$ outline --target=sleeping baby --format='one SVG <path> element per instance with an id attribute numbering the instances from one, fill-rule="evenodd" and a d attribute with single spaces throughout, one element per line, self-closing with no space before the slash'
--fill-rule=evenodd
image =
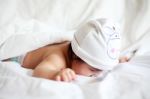
<path id="1" fill-rule="evenodd" d="M 38 77 L 45 78 L 58 81 L 63 81 L 68 82 L 72 81 L 76 79 L 76 75 L 82 75 L 90 77 L 95 77 L 99 75 L 104 71 L 109 71 L 114 70 L 112 69 L 116 67 L 119 62 L 120 46 L 120 34 L 119 29 L 115 23 L 108 19 L 95 19 L 97 20 L 93 20 L 89 21 L 81 26 L 75 33 L 72 42 L 68 41 L 60 43 L 55 44 L 51 44 L 32 51 L 27 53 L 28 54 L 17 57 L 8 59 L 6 60 L 14 60 L 20 62 L 23 67 L 33 69 L 33 76 Z M 127 61 L 128 60 L 124 58 L 124 59 L 120 61 L 121 62 Z"/>

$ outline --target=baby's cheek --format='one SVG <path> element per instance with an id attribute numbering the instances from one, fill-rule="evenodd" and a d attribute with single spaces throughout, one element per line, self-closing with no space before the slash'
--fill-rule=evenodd
<path id="1" fill-rule="evenodd" d="M 73 63 L 72 68 L 75 72 L 77 74 L 81 75 L 88 76 L 92 74 L 94 73 L 88 68 L 89 66 L 89 65 L 82 61 L 83 62 L 79 61 L 77 63 L 77 61 Z"/>
<path id="2" fill-rule="evenodd" d="M 95 74 L 95 72 L 90 70 L 91 69 L 87 69 L 82 71 L 83 75 L 87 76 Z"/>

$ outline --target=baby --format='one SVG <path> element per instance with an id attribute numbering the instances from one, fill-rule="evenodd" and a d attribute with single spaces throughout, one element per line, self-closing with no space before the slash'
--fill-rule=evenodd
<path id="1" fill-rule="evenodd" d="M 109 71 L 113 69 L 118 63 L 119 62 L 120 46 L 120 35 L 119 30 L 115 23 L 107 19 L 98 19 L 96 20 L 92 20 L 86 23 L 80 27 L 78 31 L 74 34 L 74 39 L 70 42 L 64 42 L 57 44 L 51 44 L 30 52 L 26 54 L 22 62 L 22 66 L 26 68 L 34 69 L 33 74 L 33 76 L 38 77 L 40 77 L 54 80 L 58 81 L 62 81 L 69 82 L 76 79 L 76 75 L 92 76 L 96 76 L 100 74 L 101 74 L 102 71 Z"/>

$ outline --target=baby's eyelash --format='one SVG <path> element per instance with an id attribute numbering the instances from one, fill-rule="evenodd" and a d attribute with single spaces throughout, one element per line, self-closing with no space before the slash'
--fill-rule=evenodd
<path id="1" fill-rule="evenodd" d="M 92 69 L 89 70 L 93 71 L 97 71 L 98 70 Z"/>
<path id="2" fill-rule="evenodd" d="M 90 70 L 95 72 L 100 71 L 100 70 L 93 68 L 91 68 L 89 67 Z"/>
<path id="3" fill-rule="evenodd" d="M 96 74 L 92 74 L 87 77 L 96 77 Z"/>

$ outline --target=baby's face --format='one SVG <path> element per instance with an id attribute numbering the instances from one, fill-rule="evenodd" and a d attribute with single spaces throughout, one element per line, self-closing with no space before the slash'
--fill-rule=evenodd
<path id="1" fill-rule="evenodd" d="M 97 75 L 102 71 L 92 67 L 83 61 L 75 60 L 73 60 L 72 65 L 72 69 L 74 70 L 76 74 L 87 76 L 95 76 Z"/>

